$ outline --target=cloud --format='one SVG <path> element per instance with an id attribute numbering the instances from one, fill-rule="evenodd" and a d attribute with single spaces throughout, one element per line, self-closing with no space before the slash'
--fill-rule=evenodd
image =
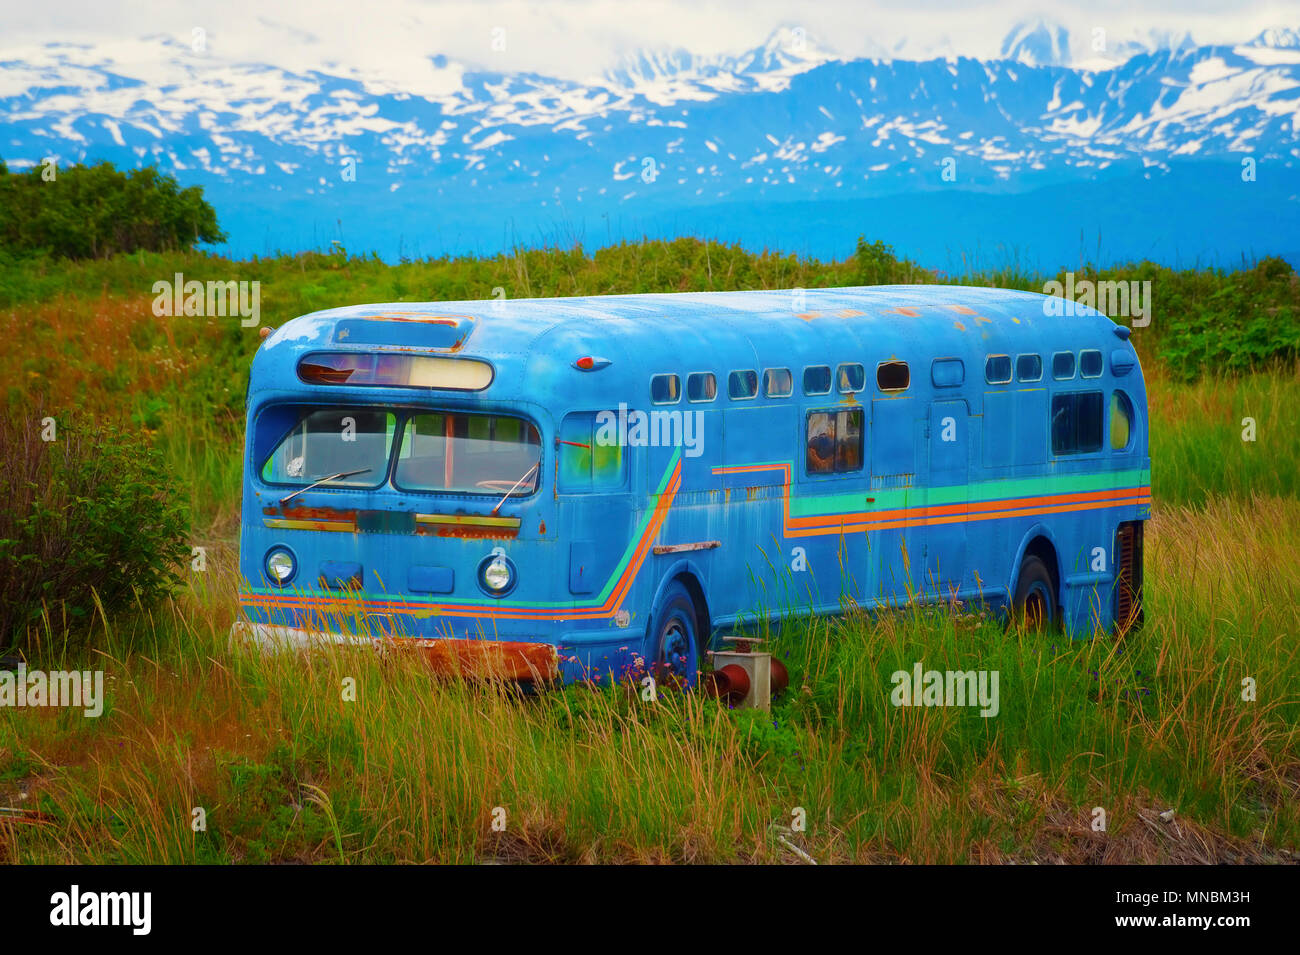
<path id="1" fill-rule="evenodd" d="M 622 56 L 640 49 L 685 49 L 705 55 L 739 52 L 759 45 L 780 26 L 801 26 L 835 54 L 847 57 L 878 55 L 884 49 L 901 58 L 961 55 L 994 57 L 1008 31 L 1022 21 L 1042 18 L 1065 26 L 1076 44 L 1084 45 L 1099 27 L 1113 44 L 1163 31 L 1188 32 L 1200 43 L 1238 43 L 1269 27 L 1300 24 L 1300 0 L 1239 5 L 1198 0 L 1101 0 L 1082 11 L 1077 4 L 1012 1 L 980 8 L 958 0 L 917 0 L 867 5 L 857 0 L 830 0 L 816 4 L 754 0 L 643 0 L 435 2 L 408 0 L 290 0 L 268 12 L 262 0 L 137 0 L 123 3 L 73 0 L 57 4 L 6 4 L 0 14 L 0 60 L 49 42 L 84 42 L 97 52 L 129 55 L 139 37 L 165 35 L 188 47 L 194 29 L 205 30 L 208 58 L 217 62 L 270 64 L 292 72 L 322 70 L 354 76 L 382 88 L 437 95 L 459 80 L 432 61 L 437 54 L 470 68 L 534 72 L 583 81 L 614 66 Z M 128 63 L 146 79 L 151 68 L 148 56 L 132 55 Z M 1073 54 L 1082 59 L 1089 51 L 1080 47 Z"/>

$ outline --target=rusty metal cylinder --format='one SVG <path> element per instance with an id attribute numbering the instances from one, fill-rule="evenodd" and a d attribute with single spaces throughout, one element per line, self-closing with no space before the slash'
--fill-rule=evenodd
<path id="1" fill-rule="evenodd" d="M 785 689 L 789 683 L 789 676 L 788 671 L 784 664 L 778 660 L 773 658 L 770 662 L 770 688 L 773 696 Z"/>
<path id="2" fill-rule="evenodd" d="M 712 694 L 733 704 L 742 702 L 749 693 L 750 685 L 749 675 L 744 668 L 736 664 L 729 664 L 712 672 L 710 685 Z"/>

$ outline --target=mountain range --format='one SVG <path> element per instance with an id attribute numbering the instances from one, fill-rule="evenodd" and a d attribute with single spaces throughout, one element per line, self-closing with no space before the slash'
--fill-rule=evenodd
<path id="1" fill-rule="evenodd" d="M 52 157 L 61 163 L 107 159 L 121 166 L 153 164 L 205 190 L 230 238 L 223 251 L 243 255 L 339 244 L 386 257 L 494 252 L 508 245 L 582 241 L 590 247 L 630 236 L 692 234 L 816 255 L 846 255 L 858 234 L 884 239 L 930 267 L 945 269 L 1009 258 L 1032 269 L 1145 257 L 1173 264 L 1229 264 L 1269 253 L 1300 259 L 1300 30 L 1272 29 L 1237 45 L 1197 46 L 1188 36 L 1156 35 L 1106 51 L 1037 20 L 1010 30 L 997 58 L 840 58 L 798 29 L 783 28 L 758 47 L 733 56 L 700 56 L 684 50 L 638 51 L 589 81 L 487 70 L 431 54 L 429 78 L 417 92 L 339 69 L 295 73 L 266 64 L 219 61 L 169 37 L 150 37 L 109 50 L 63 43 L 0 53 L 0 155 L 16 170 Z"/>

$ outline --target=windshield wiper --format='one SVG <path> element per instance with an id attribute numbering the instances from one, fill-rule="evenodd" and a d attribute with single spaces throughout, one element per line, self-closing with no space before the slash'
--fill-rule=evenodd
<path id="1" fill-rule="evenodd" d="M 358 469 L 336 473 L 323 478 L 309 485 L 294 491 L 280 499 L 279 503 L 282 507 L 289 501 L 298 495 L 326 483 L 373 471 L 372 466 Z"/>
<path id="2" fill-rule="evenodd" d="M 540 459 L 528 469 L 490 512 L 493 515 L 497 514 L 500 508 L 523 482 L 540 466 Z"/>

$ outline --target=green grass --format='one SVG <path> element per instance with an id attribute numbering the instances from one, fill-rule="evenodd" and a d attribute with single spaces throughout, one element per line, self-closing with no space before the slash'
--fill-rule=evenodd
<path id="1" fill-rule="evenodd" d="M 1300 368 L 1287 372 L 1278 371 L 1228 377 L 1205 377 L 1191 384 L 1168 380 L 1158 365 L 1147 375 L 1153 496 L 1158 502 L 1203 504 L 1218 497 L 1244 499 L 1256 494 L 1300 498 L 1300 430 L 1294 425 L 1300 410 Z"/>

